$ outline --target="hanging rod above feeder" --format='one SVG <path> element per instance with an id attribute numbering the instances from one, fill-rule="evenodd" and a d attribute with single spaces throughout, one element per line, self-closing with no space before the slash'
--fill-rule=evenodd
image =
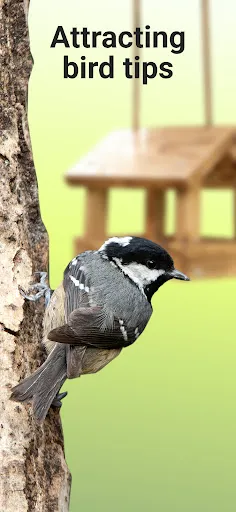
<path id="1" fill-rule="evenodd" d="M 211 68 L 210 34 L 210 13 L 209 0 L 201 0 L 201 23 L 202 45 L 203 80 L 204 100 L 204 120 L 206 126 L 211 126 L 213 122 L 212 105 L 212 91 Z M 132 114 L 132 127 L 136 132 L 140 126 L 141 96 L 141 85 L 139 79 L 133 79 L 133 91 Z M 132 0 L 133 22 L 133 30 L 142 25 L 142 9 L 141 0 Z M 133 48 L 133 57 L 141 55 L 141 49 L 135 46 Z"/>

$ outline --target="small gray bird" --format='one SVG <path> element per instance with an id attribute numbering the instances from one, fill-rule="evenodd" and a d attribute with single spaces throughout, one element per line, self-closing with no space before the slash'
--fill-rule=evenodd
<path id="1" fill-rule="evenodd" d="M 49 356 L 37 371 L 12 389 L 12 400 L 32 403 L 34 417 L 39 423 L 44 420 L 51 405 L 61 407 L 61 400 L 67 394 L 59 391 L 65 380 L 81 376 L 83 374 L 94 373 L 100 370 L 117 356 L 123 348 L 133 344 L 145 328 L 152 314 L 151 298 L 161 285 L 173 278 L 189 281 L 187 276 L 175 269 L 173 260 L 165 249 L 153 242 L 143 238 L 127 236 L 110 238 L 96 251 L 87 251 L 74 258 L 65 269 L 63 282 L 54 292 L 50 291 L 49 301 L 45 312 L 43 330 L 43 342 Z M 49 290 L 42 283 L 42 290 L 34 296 L 24 296 L 33 301 Z M 40 284 L 35 286 L 40 290 Z"/>

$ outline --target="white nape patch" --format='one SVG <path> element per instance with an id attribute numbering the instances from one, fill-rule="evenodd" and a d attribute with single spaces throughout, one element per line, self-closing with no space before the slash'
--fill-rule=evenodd
<path id="1" fill-rule="evenodd" d="M 138 285 L 142 292 L 146 286 L 157 280 L 158 277 L 165 273 L 165 270 L 161 269 L 150 269 L 142 264 L 133 262 L 127 265 L 123 265 L 119 258 L 114 258 L 115 263 L 122 271 L 125 274 L 134 282 Z"/>
<path id="2" fill-rule="evenodd" d="M 113 237 L 109 239 L 102 245 L 98 251 L 102 251 L 106 249 L 107 245 L 108 245 L 111 243 L 116 243 L 123 247 L 128 246 L 130 242 L 132 239 L 131 235 L 126 237 Z"/>
<path id="3" fill-rule="evenodd" d="M 84 290 L 85 292 L 89 293 L 89 287 L 86 286 L 78 280 L 73 276 L 69 275 L 71 276 L 69 276 L 72 281 L 75 285 L 75 286 L 79 287 L 80 290 Z"/>
<path id="4" fill-rule="evenodd" d="M 75 257 L 72 261 L 71 263 L 73 266 L 77 264 L 77 258 Z"/>
<path id="5" fill-rule="evenodd" d="M 119 319 L 120 329 L 124 339 L 126 342 L 128 339 L 127 332 L 123 324 L 124 324 L 124 321 Z"/>
<path id="6" fill-rule="evenodd" d="M 135 339 L 137 339 L 138 338 L 140 334 L 138 328 L 136 328 L 135 331 Z"/>

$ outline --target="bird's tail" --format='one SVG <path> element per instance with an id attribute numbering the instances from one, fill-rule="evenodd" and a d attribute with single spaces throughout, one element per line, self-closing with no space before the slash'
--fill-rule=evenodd
<path id="1" fill-rule="evenodd" d="M 40 423 L 44 420 L 53 401 L 67 377 L 66 354 L 66 347 L 61 344 L 56 344 L 46 360 L 40 367 L 40 368 L 12 389 L 11 399 L 15 401 L 24 402 L 32 402 L 33 414 L 36 420 Z"/>

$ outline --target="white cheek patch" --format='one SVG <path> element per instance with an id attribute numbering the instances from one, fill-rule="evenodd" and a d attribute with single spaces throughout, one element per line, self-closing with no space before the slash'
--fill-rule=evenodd
<path id="1" fill-rule="evenodd" d="M 80 290 L 84 290 L 87 293 L 89 293 L 89 287 L 86 286 L 78 280 L 73 276 L 69 275 L 71 276 L 69 276 L 71 280 L 74 284 L 75 286 L 79 287 Z"/>
<path id="2" fill-rule="evenodd" d="M 150 284 L 158 279 L 158 277 L 165 273 L 165 269 L 149 269 L 144 265 L 134 262 L 127 265 L 123 265 L 121 261 L 117 258 L 114 259 L 117 265 L 123 272 L 125 274 L 133 281 L 139 286 L 139 288 L 143 290 L 144 287 Z"/>
<path id="3" fill-rule="evenodd" d="M 100 247 L 99 251 L 101 251 L 105 250 L 108 245 L 112 243 L 116 243 L 123 247 L 128 246 L 130 242 L 132 239 L 132 237 L 128 236 L 126 237 L 113 237 L 109 239 Z"/>

